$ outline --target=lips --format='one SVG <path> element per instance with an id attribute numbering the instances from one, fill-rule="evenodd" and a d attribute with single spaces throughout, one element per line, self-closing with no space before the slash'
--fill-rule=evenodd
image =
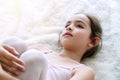
<path id="1" fill-rule="evenodd" d="M 63 34 L 63 36 L 74 36 L 69 32 L 65 32 L 67 33 Z"/>

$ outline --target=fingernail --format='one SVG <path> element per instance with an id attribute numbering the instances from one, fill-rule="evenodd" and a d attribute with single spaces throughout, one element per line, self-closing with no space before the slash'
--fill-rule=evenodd
<path id="1" fill-rule="evenodd" d="M 25 68 L 22 68 L 23 73 L 25 70 Z"/>
<path id="2" fill-rule="evenodd" d="M 20 73 L 19 72 L 15 72 L 16 75 L 18 76 Z"/>
<path id="3" fill-rule="evenodd" d="M 21 60 L 21 65 L 25 65 L 26 64 L 22 61 Z"/>

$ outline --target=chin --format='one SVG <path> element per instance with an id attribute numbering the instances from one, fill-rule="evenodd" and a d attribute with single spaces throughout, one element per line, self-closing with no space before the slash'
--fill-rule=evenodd
<path id="1" fill-rule="evenodd" d="M 72 43 L 67 41 L 68 42 L 63 41 L 65 42 L 62 42 L 63 47 L 67 48 L 72 47 L 73 47 L 73 44 Z"/>

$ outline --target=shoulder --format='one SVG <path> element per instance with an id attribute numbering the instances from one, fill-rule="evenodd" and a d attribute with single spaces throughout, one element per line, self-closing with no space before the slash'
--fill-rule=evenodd
<path id="1" fill-rule="evenodd" d="M 87 66 L 83 64 L 78 65 L 80 66 L 73 68 L 77 71 L 85 71 L 83 72 L 87 71 L 85 72 L 90 72 L 94 73 L 94 70 L 90 67 Z"/>
<path id="2" fill-rule="evenodd" d="M 95 73 L 93 69 L 92 68 L 87 66 L 83 64 L 82 64 L 79 66 L 74 68 L 73 71 L 74 76 L 75 74 L 80 76 L 80 79 L 85 80 L 94 80 Z"/>

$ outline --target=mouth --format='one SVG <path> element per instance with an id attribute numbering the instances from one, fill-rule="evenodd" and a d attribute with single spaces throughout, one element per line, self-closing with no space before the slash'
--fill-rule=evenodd
<path id="1" fill-rule="evenodd" d="M 73 36 L 71 33 L 67 32 L 64 34 L 62 35 L 64 36 Z"/>

